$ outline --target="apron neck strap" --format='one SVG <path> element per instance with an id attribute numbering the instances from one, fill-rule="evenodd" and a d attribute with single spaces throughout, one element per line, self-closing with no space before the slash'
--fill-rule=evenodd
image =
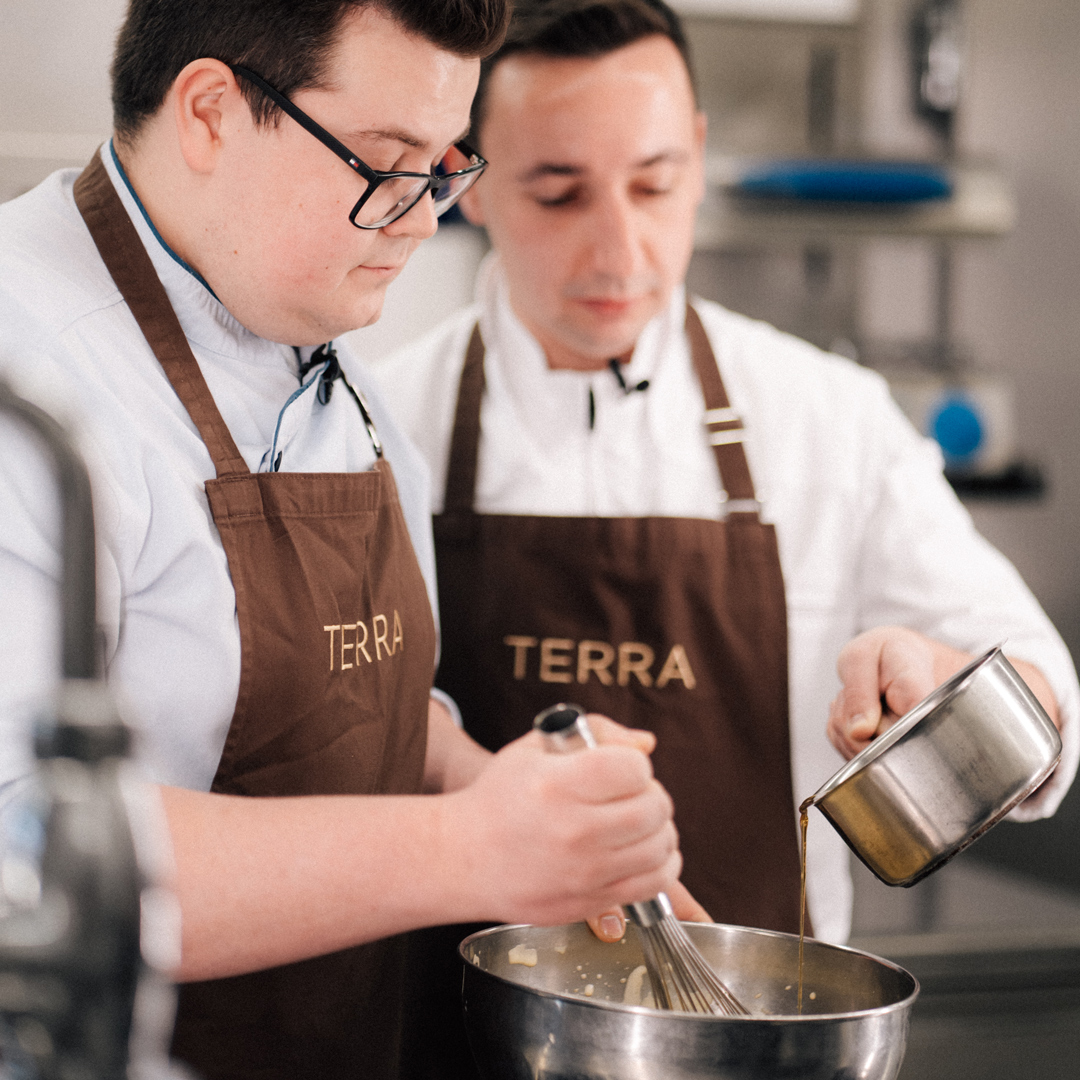
<path id="1" fill-rule="evenodd" d="M 189 414 L 210 454 L 218 477 L 250 473 L 215 403 L 164 288 L 98 153 L 76 181 L 74 189 L 75 202 L 109 272 L 177 395 Z"/>
<path id="2" fill-rule="evenodd" d="M 710 443 L 713 448 L 722 483 L 727 494 L 728 512 L 757 512 L 758 506 L 743 442 L 745 431 L 741 418 L 730 404 L 714 353 L 699 315 L 688 301 L 686 309 L 685 331 L 689 342 L 692 359 L 702 390 L 706 408 L 704 420 Z"/>
<path id="3" fill-rule="evenodd" d="M 713 351 L 699 316 L 687 303 L 685 329 L 689 342 L 693 364 L 701 386 L 706 406 L 705 422 L 727 498 L 729 513 L 756 513 L 758 506 L 743 443 L 744 431 L 742 420 L 730 405 Z M 470 336 L 459 387 L 449 453 L 443 513 L 470 514 L 474 506 L 480 432 L 480 409 L 485 386 L 484 369 L 485 348 L 478 323 Z"/>
<path id="4" fill-rule="evenodd" d="M 480 408 L 485 387 L 484 366 L 485 347 L 478 322 L 470 337 L 459 387 L 448 464 L 443 512 L 461 515 L 473 512 L 480 432 Z"/>

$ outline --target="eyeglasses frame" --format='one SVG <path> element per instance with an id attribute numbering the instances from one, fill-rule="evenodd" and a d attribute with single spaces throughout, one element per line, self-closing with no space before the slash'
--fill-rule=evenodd
<path id="1" fill-rule="evenodd" d="M 403 217 L 429 192 L 434 193 L 455 179 L 472 175 L 477 179 L 489 162 L 462 140 L 453 145 L 472 163 L 468 168 L 440 175 L 402 171 L 381 171 L 373 169 L 307 114 L 253 71 L 240 65 L 228 64 L 234 74 L 250 82 L 292 119 L 300 125 L 367 181 L 369 186 L 350 212 L 349 221 L 355 228 L 377 230 Z M 393 216 L 376 224 L 360 224 L 355 218 L 376 189 L 385 181 L 399 178 L 422 179 L 428 183 L 409 205 Z M 440 216 L 457 202 L 440 207 L 436 202 L 436 216 Z"/>

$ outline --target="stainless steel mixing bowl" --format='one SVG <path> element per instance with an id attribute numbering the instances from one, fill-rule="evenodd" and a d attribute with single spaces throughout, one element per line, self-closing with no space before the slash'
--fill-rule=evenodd
<path id="1" fill-rule="evenodd" d="M 904 886 L 916 883 L 983 834 L 1044 781 L 1056 766 L 1062 750 L 1058 732 L 1026 684 L 996 646 L 956 674 L 838 771 L 812 799 L 863 862 L 886 884 Z"/>
<path id="2" fill-rule="evenodd" d="M 894 1080 L 903 1058 L 911 1007 L 919 990 L 915 978 L 894 964 L 860 952 L 806 939 L 803 1016 L 796 1009 L 798 937 L 728 925 L 684 924 L 693 941 L 733 991 L 756 1014 L 750 1017 L 717 1017 L 660 1011 L 622 1004 L 628 976 L 644 960 L 632 928 L 621 944 L 603 944 L 582 923 L 552 927 L 502 926 L 467 937 L 458 950 L 464 960 L 463 1000 L 470 1043 L 485 1080 Z M 519 944 L 536 951 L 536 966 L 510 963 L 510 950 Z"/>

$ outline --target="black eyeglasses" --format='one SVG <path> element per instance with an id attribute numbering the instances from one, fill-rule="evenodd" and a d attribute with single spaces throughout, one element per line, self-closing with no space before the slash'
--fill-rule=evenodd
<path id="1" fill-rule="evenodd" d="M 475 183 L 487 165 L 487 161 L 463 142 L 456 143 L 440 162 L 437 173 L 383 172 L 370 168 L 337 139 L 255 73 L 241 66 L 230 65 L 232 72 L 253 84 L 275 104 L 346 163 L 367 182 L 366 188 L 349 215 L 350 222 L 360 229 L 379 229 L 400 218 L 416 205 L 425 194 L 432 191 L 435 215 L 440 217 Z"/>

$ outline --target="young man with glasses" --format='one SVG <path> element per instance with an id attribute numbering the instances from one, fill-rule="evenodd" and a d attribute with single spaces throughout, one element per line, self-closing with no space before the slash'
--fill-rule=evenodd
<path id="1" fill-rule="evenodd" d="M 363 369 L 332 339 L 378 318 L 386 286 L 485 165 L 464 139 L 481 56 L 498 44 L 507 14 L 503 0 L 132 0 L 113 66 L 115 135 L 83 172 L 63 171 L 0 210 L 0 373 L 77 428 L 93 479 L 104 673 L 141 729 L 142 760 L 161 788 L 176 856 L 175 886 L 183 916 L 180 1008 L 173 1050 L 206 1077 L 328 1078 L 397 1076 L 403 1007 L 403 931 L 451 920 L 552 921 L 575 920 L 676 885 L 680 862 L 669 799 L 650 774 L 650 737 L 597 719 L 608 746 L 572 759 L 546 755 L 531 737 L 493 757 L 461 733 L 430 687 L 436 659 L 433 572 L 425 468 L 372 393 Z M 58 543 L 49 477 L 28 438 L 0 427 L 0 783 L 11 798 L 29 770 L 28 719 L 34 702 L 52 691 Z"/>
<path id="2" fill-rule="evenodd" d="M 797 806 L 886 722 L 904 712 L 975 653 L 1005 639 L 1016 665 L 1064 729 L 1065 759 L 1052 780 L 1017 813 L 1027 819 L 1052 813 L 1071 782 L 1079 748 L 1077 678 L 1062 642 L 1011 566 L 978 535 L 941 475 L 940 455 L 903 420 L 878 376 L 712 303 L 688 298 L 684 284 L 704 182 L 705 118 L 697 109 L 683 32 L 676 17 L 660 0 L 520 0 L 503 48 L 484 62 L 470 140 L 493 164 L 460 204 L 470 219 L 486 226 L 494 250 L 479 274 L 476 303 L 375 369 L 391 406 L 431 465 L 444 648 L 436 682 L 458 701 L 467 731 L 493 750 L 525 729 L 534 708 L 557 694 L 656 734 L 655 771 L 674 798 L 687 887 L 716 920 L 798 931 Z M 843 942 L 851 922 L 848 852 L 833 829 L 810 829 L 808 907 L 816 936 Z"/>

